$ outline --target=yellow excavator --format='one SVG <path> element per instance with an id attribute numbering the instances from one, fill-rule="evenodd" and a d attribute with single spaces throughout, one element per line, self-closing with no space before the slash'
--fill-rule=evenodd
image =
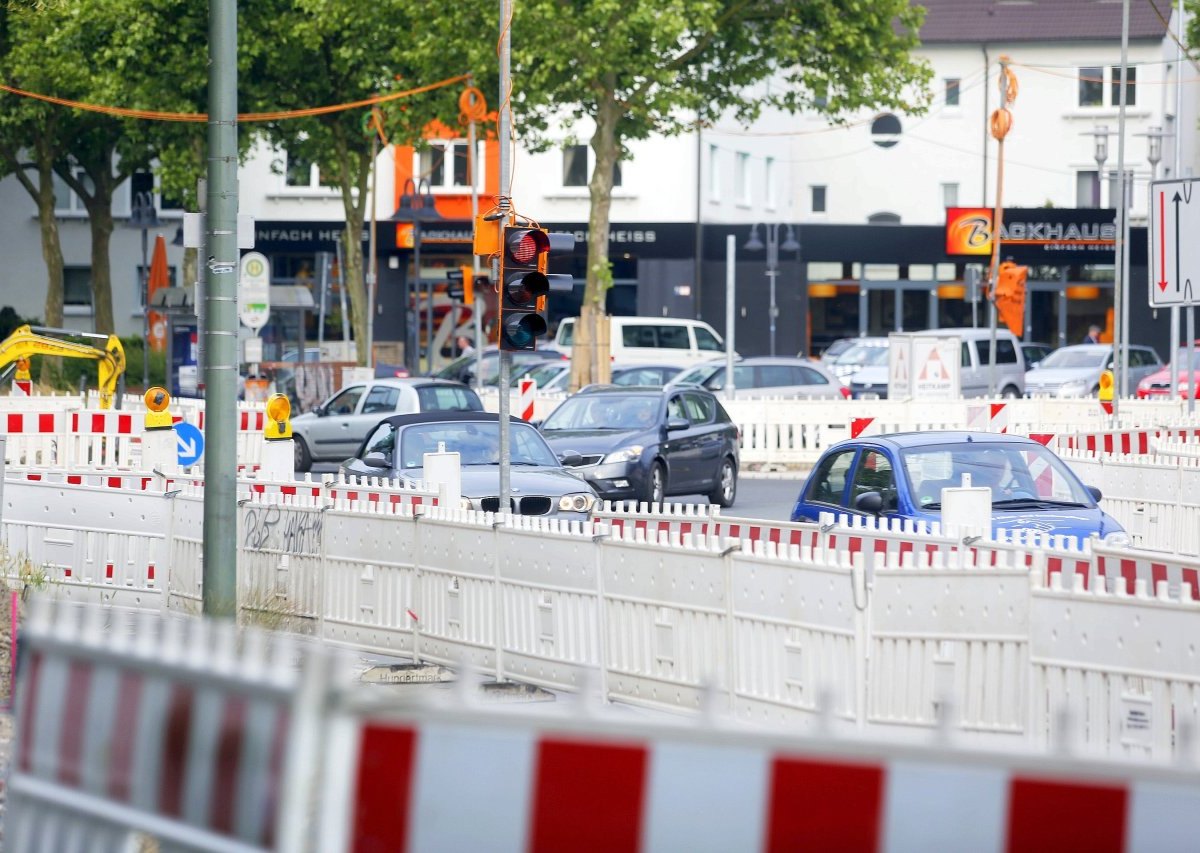
<path id="1" fill-rule="evenodd" d="M 98 361 L 100 402 L 101 409 L 108 409 L 112 407 L 117 384 L 126 367 L 125 355 L 122 344 L 116 336 L 79 332 L 68 330 L 24 325 L 19 327 L 7 338 L 0 343 L 0 370 L 17 361 L 17 380 L 28 379 L 28 360 L 31 355 L 43 355 L 89 359 Z M 54 337 L 48 335 L 57 335 L 68 337 L 96 338 L 105 341 L 103 348 Z"/>

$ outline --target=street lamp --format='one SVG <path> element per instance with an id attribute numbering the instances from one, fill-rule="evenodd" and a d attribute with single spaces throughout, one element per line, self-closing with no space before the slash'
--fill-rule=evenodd
<path id="1" fill-rule="evenodd" d="M 133 194 L 131 214 L 127 226 L 141 230 L 142 270 L 142 292 L 144 305 L 143 316 L 143 388 L 149 388 L 149 367 L 150 337 L 149 321 L 150 303 L 148 269 L 148 230 L 160 226 L 152 192 L 138 192 Z"/>
<path id="2" fill-rule="evenodd" d="M 769 351 L 771 356 L 776 356 L 776 320 L 779 312 L 776 300 L 776 280 L 778 273 L 779 249 L 790 252 L 799 252 L 801 246 L 795 238 L 791 224 L 785 224 L 785 239 L 781 246 L 778 241 L 779 223 L 770 223 L 763 226 L 767 239 L 765 246 L 767 251 L 766 264 L 766 273 L 770 281 L 769 298 Z M 761 223 L 755 223 L 752 227 L 750 235 L 744 247 L 748 251 L 754 252 L 763 250 L 764 244 L 757 234 Z"/>
<path id="3" fill-rule="evenodd" d="M 1096 179 L 1093 189 L 1093 203 L 1096 208 L 1101 207 L 1103 171 L 1103 167 L 1108 155 L 1108 137 L 1111 132 L 1106 124 L 1094 127 L 1091 131 L 1085 131 L 1079 135 L 1092 136 L 1094 140 L 1094 156 L 1097 166 Z"/>

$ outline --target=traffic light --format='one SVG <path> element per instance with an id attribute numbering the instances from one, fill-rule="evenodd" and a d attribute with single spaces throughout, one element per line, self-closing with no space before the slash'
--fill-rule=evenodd
<path id="1" fill-rule="evenodd" d="M 500 267 L 500 315 L 499 348 L 505 351 L 534 351 L 536 339 L 546 333 L 545 298 L 550 290 L 570 290 L 573 285 L 573 276 L 547 273 L 547 258 L 549 254 L 573 250 L 575 237 L 569 234 L 552 234 L 544 229 L 532 227 L 505 226 L 503 230 Z"/>

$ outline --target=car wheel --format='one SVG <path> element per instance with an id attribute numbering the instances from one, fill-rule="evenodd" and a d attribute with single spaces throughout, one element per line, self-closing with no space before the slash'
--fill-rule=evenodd
<path id="1" fill-rule="evenodd" d="M 305 441 L 301 436 L 293 436 L 294 454 L 294 467 L 296 473 L 306 473 L 310 471 L 312 464 L 312 458 Z"/>
<path id="2" fill-rule="evenodd" d="M 666 472 L 662 462 L 655 462 L 651 467 L 644 495 L 645 500 L 652 504 L 660 504 L 664 502 L 665 498 Z"/>
<path id="3" fill-rule="evenodd" d="M 727 457 L 722 463 L 717 480 L 712 491 L 708 496 L 710 502 L 721 507 L 731 507 L 736 499 L 737 481 L 737 472 L 733 460 Z"/>
<path id="4" fill-rule="evenodd" d="M 1019 397 L 1020 395 L 1017 389 L 1013 386 L 1006 386 L 1003 390 L 1001 396 L 1006 399 L 1014 399 Z"/>

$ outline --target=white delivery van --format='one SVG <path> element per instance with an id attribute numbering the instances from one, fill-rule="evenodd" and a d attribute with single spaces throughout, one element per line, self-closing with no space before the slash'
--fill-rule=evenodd
<path id="1" fill-rule="evenodd" d="M 720 357 L 725 353 L 724 341 L 708 324 L 698 320 L 612 316 L 610 320 L 610 339 L 612 360 L 614 364 L 657 363 L 684 365 Z M 553 347 L 570 356 L 578 318 L 566 318 L 558 327 Z"/>

